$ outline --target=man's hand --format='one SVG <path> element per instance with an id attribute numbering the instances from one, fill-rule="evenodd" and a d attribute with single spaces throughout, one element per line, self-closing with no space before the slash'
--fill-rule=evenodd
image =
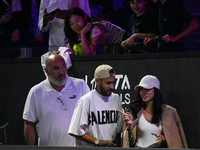
<path id="1" fill-rule="evenodd" d="M 39 42 L 43 42 L 44 36 L 43 34 L 40 34 L 36 36 L 35 39 Z"/>
<path id="2" fill-rule="evenodd" d="M 176 37 L 168 35 L 169 34 L 167 34 L 163 36 L 162 39 L 164 41 L 167 43 L 172 42 L 176 42 L 177 41 Z"/>
<path id="3" fill-rule="evenodd" d="M 54 16 L 50 15 L 48 15 L 47 9 L 44 10 L 43 23 L 43 27 L 45 27 L 48 23 L 48 22 L 53 20 L 54 18 Z"/>
<path id="4" fill-rule="evenodd" d="M 54 16 L 61 19 L 65 19 L 66 15 L 68 12 L 68 10 L 62 10 L 62 12 L 56 12 L 56 14 Z"/>
<path id="5" fill-rule="evenodd" d="M 0 24 L 3 24 L 8 22 L 8 20 L 9 22 L 12 16 L 11 13 L 7 13 L 3 15 L 0 19 Z"/>
<path id="6" fill-rule="evenodd" d="M 143 44 L 147 47 L 148 47 L 148 43 L 152 43 L 154 40 L 154 38 L 145 38 L 143 42 Z"/>
<path id="7" fill-rule="evenodd" d="M 98 145 L 101 147 L 116 147 L 117 145 L 110 140 L 100 140 Z"/>
<path id="8" fill-rule="evenodd" d="M 136 37 L 134 33 L 133 35 L 124 41 L 121 42 L 121 46 L 126 49 L 128 48 L 126 47 L 132 47 Z"/>
<path id="9" fill-rule="evenodd" d="M 19 41 L 20 36 L 20 32 L 17 28 L 13 33 L 10 34 L 11 38 L 11 41 L 14 42 Z"/>

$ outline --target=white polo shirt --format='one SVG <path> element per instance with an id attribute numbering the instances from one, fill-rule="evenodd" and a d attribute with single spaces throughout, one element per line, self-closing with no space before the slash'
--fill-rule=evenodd
<path id="1" fill-rule="evenodd" d="M 74 146 L 74 138 L 67 133 L 73 112 L 76 104 L 80 97 L 90 91 L 88 86 L 83 80 L 75 78 L 69 77 L 67 75 L 67 82 L 65 86 L 61 92 L 56 91 L 50 84 L 48 79 L 45 80 L 31 88 L 27 97 L 24 109 L 23 115 L 23 119 L 32 122 L 36 122 L 36 129 L 39 137 L 38 141 L 38 145 L 59 146 Z M 63 106 L 61 102 L 57 98 L 59 97 L 65 104 L 66 110 L 63 111 Z"/>

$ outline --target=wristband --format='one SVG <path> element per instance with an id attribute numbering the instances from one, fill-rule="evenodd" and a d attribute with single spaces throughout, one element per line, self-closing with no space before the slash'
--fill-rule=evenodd
<path id="1" fill-rule="evenodd" d="M 131 140 L 133 137 L 132 131 L 130 134 L 130 137 L 128 141 L 128 145 L 129 145 Z M 129 130 L 131 130 L 130 128 Z"/>

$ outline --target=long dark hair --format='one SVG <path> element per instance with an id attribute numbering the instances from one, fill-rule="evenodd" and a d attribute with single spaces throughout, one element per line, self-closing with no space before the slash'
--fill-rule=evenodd
<path id="1" fill-rule="evenodd" d="M 162 105 L 164 104 L 161 92 L 160 91 L 160 90 L 154 87 L 154 94 L 153 101 L 154 99 L 153 108 L 153 117 L 151 121 L 151 123 L 156 124 L 158 127 L 160 124 L 160 122 L 162 118 L 162 114 L 163 110 L 162 109 Z M 136 100 L 132 102 L 128 108 L 132 113 L 135 118 L 137 117 L 137 113 L 141 110 L 141 108 L 145 109 L 146 108 L 146 104 L 142 99 L 140 95 L 140 90 L 138 89 L 137 93 Z"/>
<path id="2" fill-rule="evenodd" d="M 80 42 L 78 38 L 78 33 L 74 32 L 70 26 L 70 21 L 69 21 L 71 16 L 73 15 L 77 15 L 82 17 L 83 18 L 87 17 L 87 19 L 85 23 L 86 26 L 87 22 L 89 22 L 91 23 L 93 27 L 92 28 L 95 26 L 90 22 L 98 21 L 100 22 L 102 20 L 99 18 L 93 17 L 91 18 L 81 9 L 77 7 L 73 7 L 72 9 L 68 10 L 68 13 L 66 14 L 65 21 L 64 34 L 65 32 L 65 39 L 70 45 L 70 47 L 73 47 L 73 45 L 78 43 Z M 87 32 L 86 34 L 86 38 L 89 43 L 90 41 L 90 32 Z M 100 28 L 104 30 L 105 31 L 104 27 L 99 23 L 100 24 L 96 23 L 98 24 L 94 24 L 96 25 Z"/>
<path id="3" fill-rule="evenodd" d="M 72 9 L 68 10 L 68 13 L 66 14 L 65 21 L 64 31 L 65 35 L 65 41 L 66 39 L 68 43 L 69 41 L 70 47 L 73 47 L 74 44 L 79 43 L 78 35 L 79 34 L 75 32 L 75 30 L 74 32 L 70 26 L 70 21 L 69 21 L 71 16 L 73 15 L 77 15 L 83 17 L 81 18 L 85 18 L 86 15 L 87 18 L 86 23 L 89 22 L 91 22 L 89 16 L 81 9 L 77 7 L 73 7 Z M 87 38 L 87 33 L 86 36 Z"/>

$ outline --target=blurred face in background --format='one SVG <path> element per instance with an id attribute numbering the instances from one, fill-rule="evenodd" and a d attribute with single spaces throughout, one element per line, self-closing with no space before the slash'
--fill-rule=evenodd
<path id="1" fill-rule="evenodd" d="M 132 0 L 131 2 L 130 0 L 130 5 L 132 10 L 136 13 L 136 16 L 140 16 L 144 14 L 146 10 L 146 6 L 144 6 L 148 3 L 147 2 L 146 0 Z"/>

